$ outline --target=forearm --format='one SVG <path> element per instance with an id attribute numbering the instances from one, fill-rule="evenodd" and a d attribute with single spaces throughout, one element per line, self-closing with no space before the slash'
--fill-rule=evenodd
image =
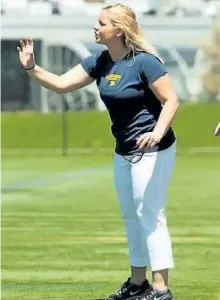
<path id="1" fill-rule="evenodd" d="M 174 100 L 167 100 L 164 104 L 158 120 L 156 125 L 154 129 L 154 132 L 156 132 L 160 134 L 163 137 L 171 126 L 174 119 L 179 105 L 177 100 L 176 99 Z"/>
<path id="2" fill-rule="evenodd" d="M 48 89 L 57 93 L 61 93 L 61 89 L 59 85 L 59 76 L 49 72 L 40 67 L 36 65 L 34 68 L 28 71 L 27 72 L 31 78 L 32 78 L 39 82 L 40 85 Z"/>

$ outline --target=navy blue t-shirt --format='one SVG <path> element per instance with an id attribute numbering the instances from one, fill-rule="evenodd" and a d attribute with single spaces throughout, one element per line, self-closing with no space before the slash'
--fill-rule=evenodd
<path id="1" fill-rule="evenodd" d="M 128 55 L 116 62 L 112 61 L 108 51 L 105 50 L 100 53 L 89 56 L 81 62 L 81 65 L 90 76 L 95 79 L 100 93 L 100 97 L 107 107 L 112 123 L 112 133 L 116 141 L 116 153 L 123 155 L 134 154 L 140 152 L 136 144 L 136 140 L 140 135 L 153 130 L 159 117 L 162 107 L 161 103 L 148 86 L 160 77 L 165 75 L 167 72 L 163 64 L 154 56 L 148 53 L 142 52 L 137 52 Z M 159 143 L 149 151 L 158 151 L 166 149 L 174 143 L 175 137 L 171 127 Z"/>

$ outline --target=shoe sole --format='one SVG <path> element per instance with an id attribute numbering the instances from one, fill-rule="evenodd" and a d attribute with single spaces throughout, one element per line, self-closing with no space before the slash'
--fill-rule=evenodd
<path id="1" fill-rule="evenodd" d="M 135 300 L 138 298 L 136 297 L 144 296 L 145 293 L 143 293 L 141 294 L 127 298 L 123 299 L 124 300 Z M 115 300 L 112 298 L 104 298 L 106 299 L 102 299 L 105 300 Z"/>
<path id="2" fill-rule="evenodd" d="M 136 297 L 144 296 L 145 292 L 144 293 L 134 296 L 124 299 L 127 300 L 135 300 L 138 298 Z"/>

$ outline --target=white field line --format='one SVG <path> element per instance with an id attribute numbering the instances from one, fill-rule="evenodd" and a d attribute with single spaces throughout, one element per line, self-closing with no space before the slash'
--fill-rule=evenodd
<path id="1" fill-rule="evenodd" d="M 21 181 L 13 184 L 5 185 L 1 187 L 2 192 L 4 192 L 23 189 L 28 188 L 35 188 L 40 187 L 47 184 L 52 184 L 57 183 L 68 180 L 77 179 L 80 177 L 82 177 L 99 173 L 109 169 L 109 165 L 105 165 L 105 166 L 94 168 L 77 170 L 73 171 L 59 173 L 53 176 L 48 178 L 44 178 L 42 177 L 29 180 Z"/>

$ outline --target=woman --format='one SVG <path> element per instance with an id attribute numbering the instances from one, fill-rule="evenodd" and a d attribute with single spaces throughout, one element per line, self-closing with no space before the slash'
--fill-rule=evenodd
<path id="1" fill-rule="evenodd" d="M 142 36 L 133 11 L 127 6 L 120 4 L 105 6 L 101 12 L 94 28 L 95 39 L 97 43 L 107 46 L 107 50 L 88 57 L 68 72 L 60 76 L 48 72 L 35 64 L 32 39 L 28 38 L 21 42 L 17 49 L 19 53 L 21 64 L 27 71 L 31 77 L 38 81 L 41 85 L 57 93 L 67 93 L 83 87 L 96 80 L 100 95 L 108 110 L 112 121 L 112 132 L 116 142 L 114 161 L 114 172 L 115 184 L 127 236 L 131 269 L 131 275 L 118 291 L 107 297 L 108 300 L 134 299 L 139 300 L 172 300 L 173 296 L 168 286 L 168 270 L 173 267 L 173 260 L 171 242 L 166 223 L 165 210 L 167 190 L 174 164 L 175 156 L 175 137 L 171 126 L 178 107 L 178 102 L 176 94 L 167 72 L 155 50 Z M 146 269 L 148 265 L 152 269 L 153 285 L 149 284 L 146 278 Z"/>

